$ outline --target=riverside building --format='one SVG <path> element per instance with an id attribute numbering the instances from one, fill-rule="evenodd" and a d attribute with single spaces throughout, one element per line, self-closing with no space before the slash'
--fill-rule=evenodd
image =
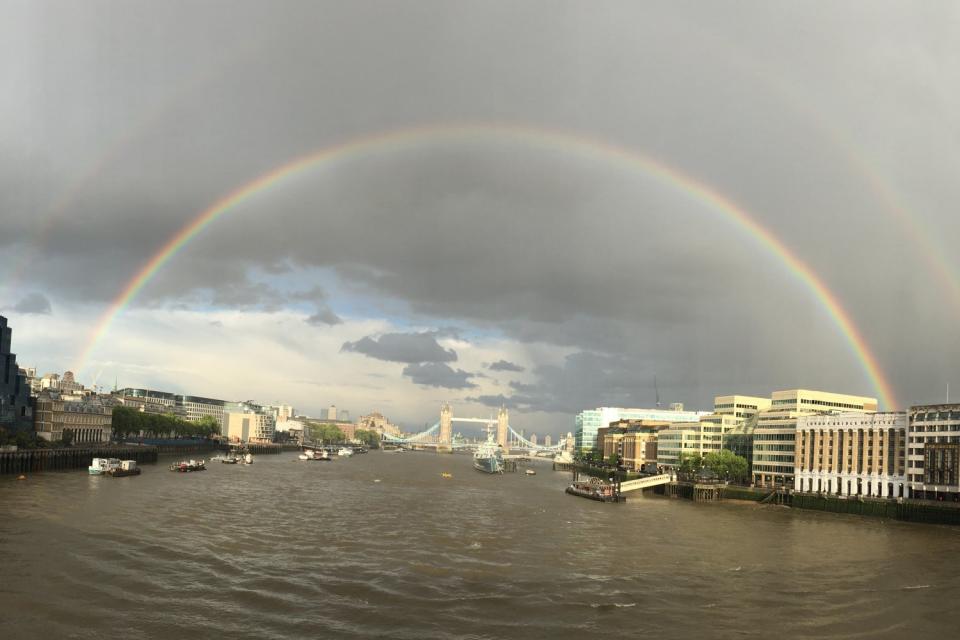
<path id="1" fill-rule="evenodd" d="M 35 399 L 34 427 L 39 437 L 50 442 L 61 441 L 66 434 L 75 444 L 109 442 L 112 436 L 112 409 L 96 396 L 83 397 L 76 395 L 68 395 L 55 390 L 45 390 Z"/>
<path id="2" fill-rule="evenodd" d="M 223 427 L 222 434 L 229 440 L 237 442 L 245 442 L 268 443 L 273 442 L 274 438 L 276 425 L 275 418 L 272 412 L 264 411 L 262 407 L 250 402 L 241 402 L 239 403 L 226 403 L 223 414 Z"/>
<path id="3" fill-rule="evenodd" d="M 673 423 L 657 435 L 657 451 L 656 460 L 658 465 L 669 469 L 679 466 L 681 454 L 696 454 L 703 455 L 713 452 L 718 452 L 725 447 L 725 439 L 728 433 L 742 423 L 743 419 L 732 414 L 715 413 L 703 416 L 698 423 Z"/>
<path id="4" fill-rule="evenodd" d="M 0 427 L 10 432 L 17 431 L 29 431 L 33 425 L 33 416 L 31 407 L 30 388 L 26 375 L 22 374 L 17 362 L 16 355 L 11 352 L 12 344 L 12 329 L 7 325 L 7 320 L 4 316 L 0 316 Z"/>
<path id="5" fill-rule="evenodd" d="M 890 498 L 901 498 L 907 495 L 906 455 L 907 412 L 862 413 L 857 411 L 845 413 L 807 415 L 797 418 L 795 452 L 794 489 L 798 491 L 825 493 L 846 496 L 860 496 Z"/>
<path id="6" fill-rule="evenodd" d="M 907 438 L 907 473 L 909 497 L 919 499 L 959 501 L 960 497 L 960 404 L 916 405 L 910 408 Z"/>
<path id="7" fill-rule="evenodd" d="M 756 418 L 757 422 L 753 434 L 751 471 L 754 484 L 761 486 L 794 486 L 796 436 L 797 422 L 799 418 L 819 413 L 854 412 L 876 412 L 878 404 L 875 398 L 801 389 L 793 389 L 773 392 L 771 399 L 770 409 L 758 412 Z"/>
<path id="8" fill-rule="evenodd" d="M 666 422 L 698 422 L 706 412 L 686 411 L 682 410 L 682 405 L 677 405 L 680 410 L 618 408 L 614 407 L 601 407 L 596 409 L 581 411 L 575 418 L 575 446 L 578 451 L 587 451 L 603 446 L 602 440 L 598 442 L 597 434 L 600 428 L 622 420 L 648 420 Z"/>
<path id="9" fill-rule="evenodd" d="M 768 410 L 771 405 L 771 399 L 758 397 L 739 395 L 730 395 L 726 396 L 717 396 L 714 400 L 714 413 L 717 414 L 729 415 L 743 420 L 751 417 L 762 411 Z"/>

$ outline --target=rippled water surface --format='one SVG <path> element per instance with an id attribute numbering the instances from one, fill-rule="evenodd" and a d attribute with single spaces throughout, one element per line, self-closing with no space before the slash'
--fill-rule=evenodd
<path id="1" fill-rule="evenodd" d="M 139 478 L 90 477 L 81 472 L 40 474 L 23 481 L 0 475 L 0 638 L 92 638 L 108 634 L 126 638 L 311 638 L 334 637 L 447 638 L 580 638 L 619 635 L 665 638 L 720 637 L 888 638 L 955 637 L 960 618 L 953 604 L 960 598 L 960 531 L 956 529 L 745 504 L 700 505 L 653 496 L 620 505 L 604 505 L 563 494 L 569 476 L 538 465 L 538 475 L 487 476 L 473 470 L 468 456 L 373 453 L 331 463 L 295 461 L 295 455 L 259 456 L 252 467 L 212 464 L 205 473 L 176 474 L 149 464 Z"/>

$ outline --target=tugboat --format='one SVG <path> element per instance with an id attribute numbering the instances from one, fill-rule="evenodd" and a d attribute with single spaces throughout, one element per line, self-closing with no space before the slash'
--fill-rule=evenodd
<path id="1" fill-rule="evenodd" d="M 494 441 L 492 432 L 488 431 L 488 436 L 487 441 L 479 446 L 473 457 L 474 468 L 485 473 L 495 474 L 504 472 L 504 461 L 501 447 L 498 443 Z"/>
<path id="2" fill-rule="evenodd" d="M 114 477 L 123 477 L 139 475 L 141 474 L 141 470 L 137 465 L 136 460 L 124 460 L 120 462 L 119 466 L 108 469 L 105 474 Z"/>
<path id="3" fill-rule="evenodd" d="M 198 461 L 191 459 L 192 460 L 175 463 L 170 466 L 170 471 L 185 473 L 187 472 L 204 471 L 206 470 L 204 459 Z"/>

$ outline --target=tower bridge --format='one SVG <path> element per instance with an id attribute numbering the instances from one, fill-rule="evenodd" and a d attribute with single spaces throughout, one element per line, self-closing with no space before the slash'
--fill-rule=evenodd
<path id="1" fill-rule="evenodd" d="M 453 409 L 448 402 L 441 406 L 439 422 L 421 432 L 404 437 L 396 437 L 384 434 L 383 441 L 400 444 L 420 445 L 450 450 L 464 446 L 453 441 L 453 423 L 465 423 L 482 424 L 496 433 L 495 441 L 507 452 L 514 444 L 519 448 L 535 451 L 550 452 L 560 451 L 565 441 L 560 439 L 557 444 L 550 447 L 534 444 L 511 427 L 509 421 L 509 413 L 505 406 L 498 410 L 496 418 L 462 417 L 454 416 Z"/>

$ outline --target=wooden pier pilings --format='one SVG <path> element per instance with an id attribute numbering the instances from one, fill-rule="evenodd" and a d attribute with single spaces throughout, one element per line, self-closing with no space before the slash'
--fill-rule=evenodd
<path id="1" fill-rule="evenodd" d="M 139 464 L 156 462 L 159 454 L 157 447 L 146 446 L 126 447 L 103 446 L 97 447 L 46 449 L 35 449 L 0 452 L 0 474 L 22 474 L 49 471 L 64 471 L 88 468 L 94 457 L 130 459 L 135 460 Z"/>

